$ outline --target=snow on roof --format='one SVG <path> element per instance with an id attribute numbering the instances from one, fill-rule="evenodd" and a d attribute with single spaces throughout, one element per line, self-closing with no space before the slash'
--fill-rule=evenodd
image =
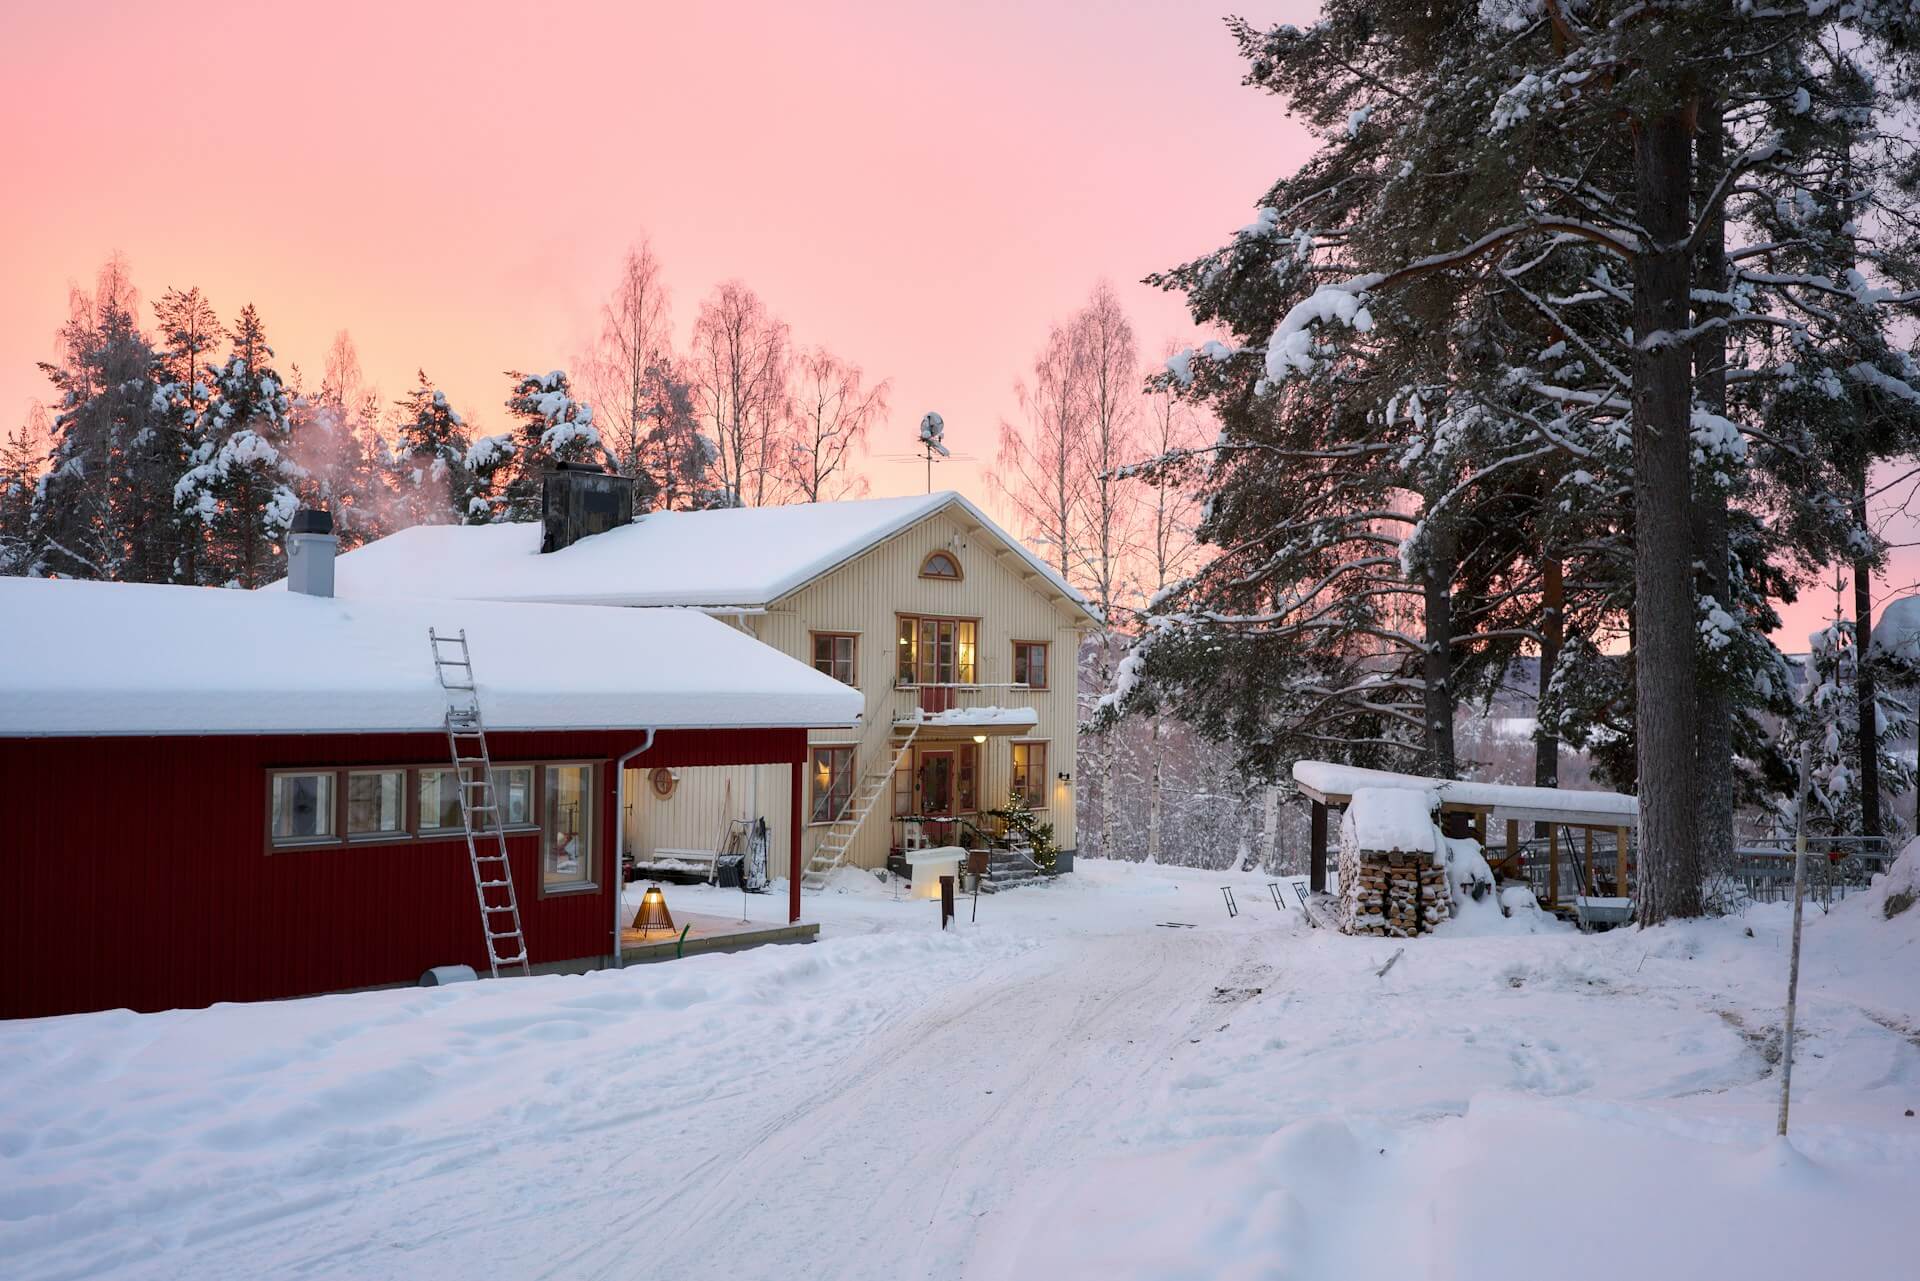
<path id="1" fill-rule="evenodd" d="M 1435 792 L 1393 787 L 1363 787 L 1353 791 L 1343 819 L 1343 828 L 1352 832 L 1355 849 L 1372 852 L 1398 852 L 1431 855 L 1436 851 L 1436 828 L 1432 815 L 1439 801 Z"/>
<path id="2" fill-rule="evenodd" d="M 1538 818 L 1544 821 L 1591 822 L 1612 826 L 1615 819 L 1631 822 L 1638 817 L 1637 797 L 1615 792 L 1537 787 L 1433 778 L 1303 759 L 1294 763 L 1292 773 L 1296 784 L 1323 796 L 1351 796 L 1366 788 L 1405 789 L 1436 792 L 1443 804 L 1485 807 L 1516 817 Z"/>
<path id="3" fill-rule="evenodd" d="M 220 589 L 0 577 L 0 736 L 438 731 L 446 708 L 429 652 L 428 627 L 468 634 L 484 719 L 492 730 L 547 729 L 840 726 L 853 724 L 863 707 L 860 693 L 695 610 L 632 610 L 435 600 L 354 600 Z"/>
<path id="4" fill-rule="evenodd" d="M 1048 565 L 960 494 L 944 491 L 930 495 L 767 507 L 648 513 L 629 525 L 588 537 L 552 554 L 541 555 L 539 522 L 476 526 L 416 525 L 339 556 L 336 565 L 337 592 L 350 597 L 432 595 L 457 598 L 637 606 L 763 607 L 935 513 L 954 505 L 1021 556 L 1055 591 L 1092 616 L 1092 606 Z"/>

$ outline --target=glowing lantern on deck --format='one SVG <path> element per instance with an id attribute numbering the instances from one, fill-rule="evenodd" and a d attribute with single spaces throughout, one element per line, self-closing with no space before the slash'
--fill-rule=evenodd
<path id="1" fill-rule="evenodd" d="M 633 922 L 633 928 L 644 936 L 657 931 L 672 934 L 675 928 L 660 886 L 656 883 L 647 888 Z"/>

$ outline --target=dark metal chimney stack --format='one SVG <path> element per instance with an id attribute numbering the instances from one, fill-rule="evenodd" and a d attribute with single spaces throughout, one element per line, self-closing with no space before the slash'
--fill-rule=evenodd
<path id="1" fill-rule="evenodd" d="M 633 480 L 609 473 L 597 464 L 562 463 L 542 477 L 542 553 L 556 552 L 582 539 L 632 522 L 634 514 Z"/>

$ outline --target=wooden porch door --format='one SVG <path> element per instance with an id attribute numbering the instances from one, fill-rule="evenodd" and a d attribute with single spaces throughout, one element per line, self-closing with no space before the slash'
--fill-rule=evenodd
<path id="1" fill-rule="evenodd" d="M 954 838 L 955 828 L 951 821 L 954 813 L 955 789 L 955 753 L 951 750 L 922 750 L 919 755 L 920 813 L 929 819 L 926 836 L 935 845 L 951 844 Z"/>

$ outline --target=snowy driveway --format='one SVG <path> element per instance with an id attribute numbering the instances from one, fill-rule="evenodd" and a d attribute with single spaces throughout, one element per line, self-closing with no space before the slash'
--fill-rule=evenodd
<path id="1" fill-rule="evenodd" d="M 609 973 L 139 1016 L 121 1013 L 0 1025 L 10 1089 L 0 1103 L 0 1277 L 814 1278 L 1475 1278 L 1617 1276 L 1623 1223 L 1667 1248 L 1675 1275 L 1902 1277 L 1900 1226 L 1920 1184 L 1920 1061 L 1920 930 L 1838 913 L 1810 929 L 1796 1152 L 1769 1147 L 1781 913 L 1647 934 L 1462 937 L 1420 941 L 1382 978 L 1395 945 L 1310 931 L 1239 877 L 1240 918 L 1222 912 L 1218 874 L 1091 865 L 1067 882 L 982 901 L 980 922 L 942 936 L 929 906 L 858 895 L 821 895 L 825 942 Z M 723 912 L 741 900 L 682 889 L 675 904 Z M 1845 1233 L 1751 1230 L 1846 1222 Z"/>

